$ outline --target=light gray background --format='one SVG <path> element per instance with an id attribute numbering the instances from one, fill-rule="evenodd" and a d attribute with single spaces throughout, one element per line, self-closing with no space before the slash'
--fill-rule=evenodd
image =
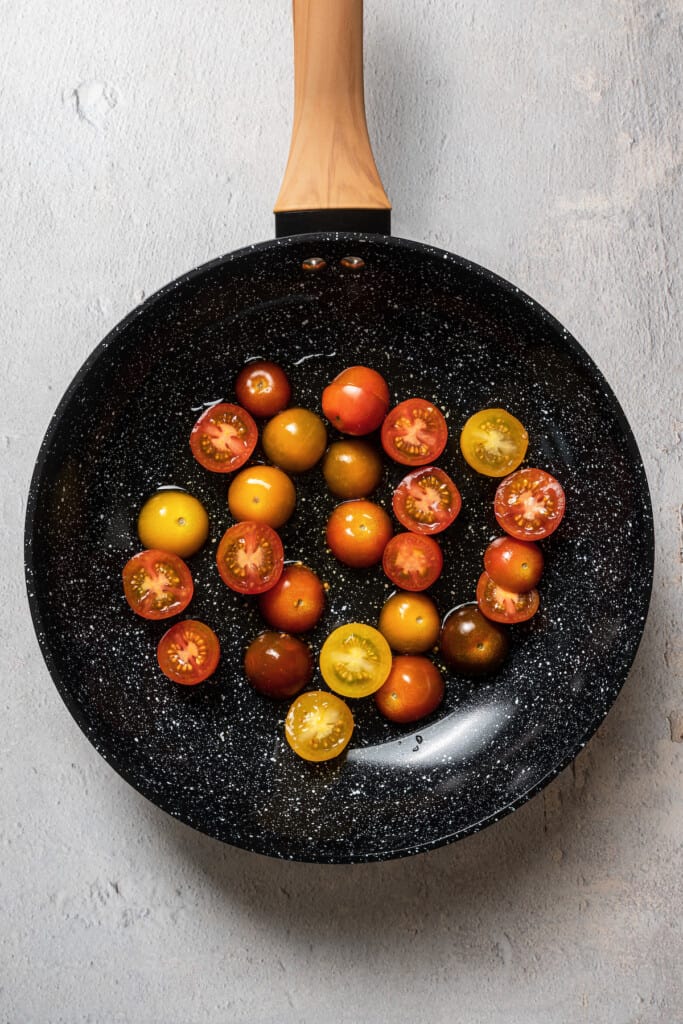
<path id="1" fill-rule="evenodd" d="M 678 1024 L 683 1021 L 682 828 L 683 706 L 680 629 L 681 299 L 683 2 L 675 0 L 366 0 L 367 110 L 377 159 L 394 207 L 394 231 L 468 255 L 529 291 L 577 336 L 610 380 L 635 430 L 651 484 L 659 541 L 652 613 L 635 667 L 608 720 L 575 764 L 541 795 L 490 831 L 427 855 L 382 865 L 333 868 L 280 863 L 221 846 L 175 822 L 139 797 L 95 754 L 62 706 L 41 659 L 29 620 L 22 578 L 22 520 L 32 463 L 56 401 L 95 343 L 140 299 L 194 264 L 272 233 L 271 212 L 288 150 L 292 100 L 289 7 L 287 0 L 59 0 L 0 1 L 2 88 L 0 99 L 0 308 L 1 362 L 2 712 L 0 722 L 0 1020 L 15 1022 L 293 1022 L 426 1021 L 471 1024 Z"/>

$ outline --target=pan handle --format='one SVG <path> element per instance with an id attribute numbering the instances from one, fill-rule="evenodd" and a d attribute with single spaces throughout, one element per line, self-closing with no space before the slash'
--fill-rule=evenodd
<path id="1" fill-rule="evenodd" d="M 363 77 L 363 0 L 293 0 L 294 46 L 294 118 L 289 156 L 280 192 L 275 205 L 276 236 L 331 230 L 363 231 L 389 234 L 391 205 L 382 185 L 372 152 L 365 116 Z"/>

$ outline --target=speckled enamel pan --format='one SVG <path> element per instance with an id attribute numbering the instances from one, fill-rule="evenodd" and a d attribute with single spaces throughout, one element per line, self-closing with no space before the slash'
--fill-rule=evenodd
<path id="1" fill-rule="evenodd" d="M 645 474 L 632 433 L 606 380 L 578 343 L 531 298 L 484 269 L 443 251 L 388 236 L 330 232 L 282 238 L 227 255 L 176 280 L 131 313 L 93 352 L 65 394 L 44 438 L 31 486 L 26 523 L 26 571 L 31 610 L 44 657 L 60 694 L 85 735 L 121 776 L 159 807 L 208 835 L 261 854 L 315 862 L 361 862 L 410 855 L 460 838 L 496 821 L 542 788 L 576 755 L 601 723 L 625 680 L 643 632 L 654 566 L 652 515 Z M 295 403 L 320 411 L 322 387 L 348 364 L 368 363 L 387 377 L 394 401 L 421 395 L 447 414 L 451 439 L 439 463 L 458 482 L 464 510 L 441 537 L 447 568 L 431 592 L 442 613 L 473 597 L 486 544 L 499 533 L 491 508 L 497 481 L 474 474 L 461 457 L 457 438 L 466 419 L 482 406 L 505 406 L 527 426 L 530 442 L 526 463 L 554 473 L 567 491 L 567 514 L 558 531 L 543 544 L 547 565 L 541 585 L 542 610 L 527 624 L 512 628 L 512 654 L 502 669 L 482 683 L 446 673 L 446 700 L 437 713 L 414 729 L 381 720 L 371 699 L 355 703 L 356 732 L 345 756 L 319 766 L 299 760 L 283 740 L 286 706 L 256 695 L 241 670 L 244 645 L 263 628 L 254 602 L 226 589 L 215 570 L 216 543 L 229 523 L 226 477 L 204 471 L 188 451 L 189 430 L 206 403 L 233 396 L 234 376 L 255 355 L 280 362 L 291 377 Z M 142 502 L 161 485 L 185 487 L 206 505 L 211 519 L 211 542 L 190 561 L 196 592 L 187 614 L 205 621 L 219 634 L 223 655 L 216 677 L 194 689 L 173 685 L 156 669 L 155 646 L 167 625 L 138 619 L 124 602 L 120 568 L 139 547 L 134 522 Z M 330 584 L 327 612 L 308 640 L 316 653 L 332 628 L 354 619 L 374 624 L 391 589 L 380 568 L 358 572 L 339 565 L 324 547 L 324 522 L 334 504 L 317 467 L 297 479 L 298 511 L 281 532 L 288 559 L 303 559 Z M 391 490 L 404 470 L 389 466 L 376 499 L 390 511 Z"/>

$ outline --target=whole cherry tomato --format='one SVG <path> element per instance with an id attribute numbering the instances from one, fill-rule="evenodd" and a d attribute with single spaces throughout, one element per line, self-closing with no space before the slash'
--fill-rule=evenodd
<path id="1" fill-rule="evenodd" d="M 423 593 L 397 591 L 386 601 L 380 613 L 378 627 L 387 640 L 393 650 L 406 654 L 417 654 L 425 652 L 434 646 L 438 639 L 441 625 L 438 610 L 433 600 Z"/>
<path id="2" fill-rule="evenodd" d="M 248 364 L 241 370 L 234 384 L 239 403 L 254 416 L 264 418 L 272 417 L 288 406 L 291 396 L 291 386 L 283 369 L 275 363 L 259 360 Z"/>
<path id="3" fill-rule="evenodd" d="M 322 467 L 326 483 L 331 492 L 338 498 L 349 499 L 366 497 L 379 485 L 382 475 L 382 461 L 377 451 L 367 442 L 360 440 L 341 440 L 330 445 L 325 456 Z"/>
<path id="4" fill-rule="evenodd" d="M 319 416 L 309 410 L 301 408 L 291 408 L 281 412 L 268 422 L 263 430 L 262 443 L 267 458 L 286 472 L 295 473 L 303 472 L 313 467 L 321 458 L 325 450 L 327 442 L 327 435 L 325 427 Z"/>
<path id="5" fill-rule="evenodd" d="M 239 521 L 252 521 L 266 524 L 276 529 L 283 525 L 293 514 L 296 502 L 296 491 L 292 480 L 280 469 L 273 466 L 255 465 L 241 471 L 233 478 L 228 491 L 228 506 L 233 517 Z"/>
<path id="6" fill-rule="evenodd" d="M 375 702 L 380 712 L 391 721 L 406 724 L 420 720 L 433 712 L 442 702 L 445 692 L 444 680 L 436 666 L 428 658 L 417 656 L 399 656 L 394 658 L 389 675 L 383 685 L 375 694 Z"/>
<path id="7" fill-rule="evenodd" d="M 292 633 L 306 632 L 314 627 L 324 610 L 325 592 L 322 583 L 316 574 L 304 565 L 294 564 L 285 567 L 278 583 L 259 598 L 259 611 L 268 624 L 274 628 Z"/>
<path id="8" fill-rule="evenodd" d="M 479 676 L 495 671 L 504 661 L 509 651 L 509 637 L 504 627 L 492 621 L 482 614 L 476 603 L 470 602 L 454 609 L 446 616 L 440 636 L 440 648 L 447 665 L 461 675 L 470 676 Z"/>
<path id="9" fill-rule="evenodd" d="M 484 555 L 484 567 L 495 583 L 506 590 L 522 593 L 530 590 L 537 586 L 542 576 L 544 561 L 541 550 L 535 543 L 518 540 L 508 536 L 495 539 L 487 548 Z"/>
<path id="10" fill-rule="evenodd" d="M 333 426 L 341 432 L 356 436 L 365 435 L 377 429 L 382 423 L 389 407 L 390 397 L 388 387 L 384 379 L 376 370 L 363 366 L 353 366 L 342 371 L 322 393 L 322 406 L 324 414 Z"/>
<path id="11" fill-rule="evenodd" d="M 381 560 L 385 548 L 393 532 L 391 519 L 380 506 L 365 500 L 351 500 L 338 505 L 329 516 L 326 533 L 327 543 L 333 554 L 342 562 L 354 568 L 364 568 L 375 564 Z"/>
<path id="12" fill-rule="evenodd" d="M 184 491 L 176 489 L 163 489 L 152 495 L 144 504 L 139 515 L 137 524 L 138 534 L 144 547 L 171 552 L 183 558 L 189 557 L 198 551 L 207 540 L 209 529 L 209 521 L 205 508 L 196 498 Z"/>
<path id="13" fill-rule="evenodd" d="M 274 632 L 266 631 L 254 639 L 246 651 L 244 662 L 245 672 L 250 683 L 258 692 L 272 698 L 290 698 L 300 692 L 313 676 L 314 664 L 310 648 L 302 641 L 283 632 Z"/>

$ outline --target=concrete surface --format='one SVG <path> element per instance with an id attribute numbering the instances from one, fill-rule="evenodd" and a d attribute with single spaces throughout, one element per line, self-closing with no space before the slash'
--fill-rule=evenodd
<path id="1" fill-rule="evenodd" d="M 366 73 L 369 118 L 377 159 L 395 208 L 394 231 L 467 254 L 529 290 L 578 336 L 612 383 L 638 438 L 651 483 L 658 539 L 657 571 L 650 620 L 632 675 L 604 726 L 578 760 L 550 788 L 501 824 L 464 842 L 418 858 L 375 866 L 334 868 L 279 863 L 218 845 L 163 815 L 131 790 L 94 752 L 62 706 L 41 659 L 30 625 L 22 578 L 21 527 L 29 476 L 42 434 L 65 386 L 99 339 L 141 298 L 195 263 L 272 233 L 271 209 L 287 154 L 291 104 L 289 5 L 285 0 L 151 0 L 68 0 L 22 4 L 0 0 L 2 67 L 0 103 L 1 370 L 5 385 L 0 434 L 3 571 L 0 833 L 0 1020 L 10 1022 L 260 1022 L 425 1020 L 469 1024 L 681 1024 L 683 1018 L 681 571 L 680 557 L 681 441 L 682 34 L 682 0 L 505 0 L 366 0 Z"/>

